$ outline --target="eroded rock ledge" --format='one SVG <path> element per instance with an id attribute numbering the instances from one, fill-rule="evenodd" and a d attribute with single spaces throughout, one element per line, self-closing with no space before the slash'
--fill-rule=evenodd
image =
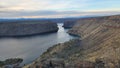
<path id="1" fill-rule="evenodd" d="M 38 21 L 36 22 L 16 22 L 12 23 L 14 22 L 8 23 L 0 23 L 0 37 L 9 37 L 14 36 L 12 37 L 16 36 L 14 37 L 21 36 L 28 36 L 42 34 L 44 33 L 57 32 L 58 30 L 57 24 L 52 22 L 46 22 L 42 21 L 44 22 Z"/>
<path id="2" fill-rule="evenodd" d="M 78 35 L 84 38 L 87 37 L 87 36 L 99 31 L 99 30 L 103 30 L 105 28 L 109 28 L 107 29 L 112 28 L 120 28 L 120 15 L 112 15 L 114 16 L 110 16 L 96 17 L 86 18 L 77 20 L 75 25 L 73 27 L 68 33 Z"/>

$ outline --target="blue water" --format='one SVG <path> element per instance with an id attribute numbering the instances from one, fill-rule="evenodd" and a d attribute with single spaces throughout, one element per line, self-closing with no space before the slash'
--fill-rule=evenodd
<path id="1" fill-rule="evenodd" d="M 60 23 L 58 24 L 59 30 L 57 33 L 53 33 L 42 35 L 29 37 L 21 38 L 4 38 L 0 39 L 0 60 L 4 60 L 8 58 L 14 58 L 19 57 L 17 58 L 22 58 L 24 59 L 23 64 L 27 64 L 31 62 L 37 58 L 50 47 L 54 45 L 54 44 L 61 43 L 62 43 L 71 39 L 76 38 L 72 36 L 71 36 L 65 32 L 69 31 L 68 30 L 63 28 L 62 25 L 64 25 Z"/>

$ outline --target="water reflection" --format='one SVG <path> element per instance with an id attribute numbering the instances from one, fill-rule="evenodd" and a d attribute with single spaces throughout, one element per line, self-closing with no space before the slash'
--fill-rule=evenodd
<path id="1" fill-rule="evenodd" d="M 63 27 L 62 29 L 62 24 L 58 24 L 59 28 L 59 31 L 57 33 L 53 33 L 49 34 L 36 36 L 32 37 L 22 38 L 4 38 L 0 39 L 0 60 L 3 60 L 7 58 L 13 58 L 17 57 L 25 59 L 24 60 L 25 65 L 26 63 L 30 63 L 31 62 L 42 54 L 47 49 L 55 44 L 60 43 L 62 43 L 71 39 L 75 37 L 73 37 L 71 36 L 66 33 L 67 29 L 66 31 Z"/>

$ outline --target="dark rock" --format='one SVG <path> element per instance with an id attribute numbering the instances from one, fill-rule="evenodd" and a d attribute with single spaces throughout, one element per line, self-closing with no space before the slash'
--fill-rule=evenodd
<path id="1" fill-rule="evenodd" d="M 71 28 L 75 25 L 76 21 L 65 21 L 63 27 L 66 28 Z"/>
<path id="2" fill-rule="evenodd" d="M 80 61 L 75 65 L 76 67 L 77 68 L 95 68 L 95 67 L 94 63 L 87 61 Z"/>

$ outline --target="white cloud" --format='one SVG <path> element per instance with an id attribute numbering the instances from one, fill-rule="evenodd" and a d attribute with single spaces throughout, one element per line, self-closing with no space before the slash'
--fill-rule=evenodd
<path id="1" fill-rule="evenodd" d="M 20 9 L 24 10 L 22 9 L 27 10 L 65 10 L 73 8 L 77 8 L 80 7 L 78 8 L 85 6 L 86 5 L 85 2 L 89 1 L 87 0 L 11 0 L 13 1 L 9 0 L 1 0 L 0 4 L 3 6 L 7 7 L 5 8 L 0 9 L 2 10 L 2 9 L 17 10 L 22 10 Z"/>
<path id="2" fill-rule="evenodd" d="M 92 0 L 0 0 L 0 17 L 61 17 L 76 16 L 90 15 L 94 14 L 92 15 L 100 14 L 98 15 L 102 14 L 106 14 L 106 15 L 111 13 L 116 14 L 120 13 L 115 11 L 120 11 L 120 9 L 118 8 L 114 8 L 114 6 L 111 7 L 113 8 L 109 8 L 109 4 L 112 4 L 112 2 L 107 0 L 108 1 L 100 0 L 102 1 Z M 105 4 L 99 5 L 104 2 L 106 5 L 107 3 L 107 7 L 105 6 L 103 5 Z M 104 11 L 108 11 L 109 12 L 106 12 Z M 114 5 L 116 5 L 115 3 Z M 109 10 L 110 11 L 111 11 L 110 13 Z M 100 7 L 101 6 L 103 7 Z M 105 7 L 107 8 L 104 8 Z"/>
<path id="3" fill-rule="evenodd" d="M 71 11 L 0 11 L 0 18 L 7 18 L 5 17 L 12 18 L 17 18 L 15 17 L 24 18 L 39 18 L 37 17 L 42 18 L 55 18 L 70 17 L 76 17 L 85 16 L 89 16 L 100 15 L 98 16 L 107 15 L 111 15 L 120 14 L 120 12 L 114 12 L 116 11 L 112 12 L 107 11 L 95 12 L 85 12 Z"/>

